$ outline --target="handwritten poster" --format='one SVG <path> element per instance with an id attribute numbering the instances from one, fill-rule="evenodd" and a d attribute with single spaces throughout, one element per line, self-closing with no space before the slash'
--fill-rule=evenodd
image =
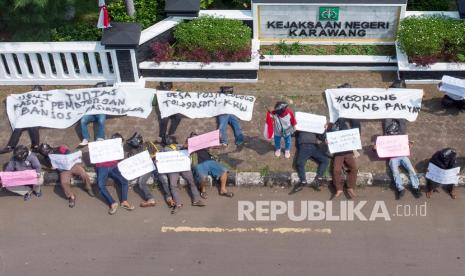
<path id="1" fill-rule="evenodd" d="M 15 94 L 7 96 L 7 112 L 12 128 L 43 127 L 64 129 L 71 126 L 78 121 L 83 115 L 92 114 L 125 115 L 143 118 L 147 118 L 152 110 L 152 101 L 154 96 L 155 90 L 131 86 L 122 86 L 118 87 L 107 87 L 66 90 L 34 91 L 21 94 Z"/>
<path id="2" fill-rule="evenodd" d="M 341 88 L 339 89 L 327 89 L 325 93 L 330 115 L 330 121 L 334 123 L 338 118 L 361 119 L 383 119 L 388 118 L 401 119 L 405 119 L 409 121 L 415 121 L 421 109 L 423 90 L 419 89 L 402 89 L 392 88 L 388 89 L 376 88 Z"/>
<path id="3" fill-rule="evenodd" d="M 376 144 L 376 150 L 380 158 L 393 157 L 410 156 L 410 149 L 409 144 L 408 135 L 391 135 L 389 136 L 381 136 L 377 137 Z"/>
<path id="4" fill-rule="evenodd" d="M 327 122 L 325 116 L 322 116 L 308 113 L 300 112 L 296 112 L 295 116 L 296 116 L 297 125 L 296 126 L 296 130 L 301 131 L 322 134 L 325 132 L 325 126 Z"/>
<path id="5" fill-rule="evenodd" d="M 50 162 L 51 160 L 52 167 L 61 170 L 70 170 L 75 164 L 82 163 L 82 151 L 78 151 L 70 154 L 49 154 Z"/>
<path id="6" fill-rule="evenodd" d="M 179 151 L 160 152 L 156 154 L 156 166 L 159 173 L 168 173 L 186 171 L 191 171 L 191 159 L 190 161 L 188 150 L 181 150 Z"/>
<path id="7" fill-rule="evenodd" d="M 152 160 L 148 151 L 144 151 L 137 154 L 118 163 L 118 168 L 123 177 L 124 177 L 128 180 L 132 180 L 155 170 L 155 166 Z"/>
<path id="8" fill-rule="evenodd" d="M 211 147 L 220 145 L 219 136 L 220 133 L 219 130 L 216 130 L 211 132 L 196 136 L 188 139 L 188 150 L 189 154 L 198 150 Z"/>
<path id="9" fill-rule="evenodd" d="M 182 114 L 190 118 L 205 118 L 214 117 L 223 114 L 231 114 L 236 116 L 240 119 L 246 121 L 250 121 L 252 118 L 254 104 L 256 98 L 252 96 L 219 93 L 203 92 L 178 92 L 157 90 L 156 95 L 162 119 L 164 118 L 177 113 Z"/>
<path id="10" fill-rule="evenodd" d="M 36 170 L 23 170 L 25 171 L 4 172 L 0 172 L 0 177 L 2 186 L 5 187 L 10 187 L 28 185 L 38 185 L 38 178 Z"/>
<path id="11" fill-rule="evenodd" d="M 355 150 L 362 149 L 360 134 L 358 128 L 354 128 L 356 129 L 352 129 L 332 132 L 328 132 L 327 135 L 328 146 L 330 153 L 335 153 Z"/>
<path id="12" fill-rule="evenodd" d="M 120 160 L 124 158 L 124 152 L 121 138 L 117 138 L 115 139 L 111 139 L 100 141 L 91 142 L 88 144 L 90 161 L 93 164 L 105 162 L 109 161 Z"/>
<path id="13" fill-rule="evenodd" d="M 465 80 L 460 79 L 444 75 L 441 81 L 441 85 L 439 88 L 440 91 L 444 92 L 449 95 L 451 94 L 452 95 L 459 98 L 460 99 L 465 99 Z"/>
<path id="14" fill-rule="evenodd" d="M 458 180 L 459 178 L 458 174 L 460 173 L 460 167 L 458 167 L 451 169 L 445 170 L 438 167 L 432 163 L 429 163 L 428 167 L 428 171 L 425 177 L 437 183 L 442 184 L 458 184 Z"/>

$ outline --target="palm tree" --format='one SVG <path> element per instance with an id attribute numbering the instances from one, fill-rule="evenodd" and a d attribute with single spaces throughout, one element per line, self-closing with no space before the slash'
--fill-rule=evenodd
<path id="1" fill-rule="evenodd" d="M 134 17 L 135 13 L 134 1 L 132 0 L 125 0 L 126 12 L 128 16 L 133 17 Z"/>

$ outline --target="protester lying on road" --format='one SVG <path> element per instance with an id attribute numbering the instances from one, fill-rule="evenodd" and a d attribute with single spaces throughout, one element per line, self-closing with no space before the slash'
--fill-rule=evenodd
<path id="1" fill-rule="evenodd" d="M 115 161 L 109 161 L 96 164 L 97 184 L 100 192 L 109 206 L 109 214 L 112 215 L 116 213 L 118 207 L 118 203 L 116 203 L 109 192 L 106 187 L 107 181 L 109 177 L 112 178 L 115 184 L 120 186 L 121 193 L 120 196 L 120 206 L 126 210 L 131 211 L 136 208 L 127 202 L 128 196 L 128 182 L 121 174 L 117 166 L 118 161 L 114 160 Z M 112 135 L 111 139 L 123 138 L 118 132 Z"/>
<path id="2" fill-rule="evenodd" d="M 35 170 L 37 174 L 37 177 L 40 177 L 41 165 L 37 157 L 34 153 L 30 152 L 26 146 L 22 145 L 17 145 L 13 152 L 13 156 L 6 166 L 5 171 L 8 172 L 20 171 L 31 170 Z M 25 201 L 29 200 L 31 197 L 31 193 L 39 197 L 42 195 L 40 185 L 23 185 L 19 186 L 6 187 L 6 189 L 23 197 Z"/>
<path id="3" fill-rule="evenodd" d="M 72 192 L 71 185 L 71 181 L 72 177 L 78 177 L 84 182 L 84 186 L 86 191 L 91 197 L 96 197 L 92 189 L 90 178 L 84 169 L 81 164 L 77 163 L 72 166 L 70 170 L 58 169 L 57 170 L 60 176 L 60 184 L 66 197 L 68 200 L 68 204 L 70 208 L 75 207 L 76 199 L 76 195 Z M 39 151 L 40 155 L 44 157 L 46 162 L 45 166 L 49 168 L 53 168 L 49 155 L 54 154 L 64 155 L 72 153 L 66 146 L 60 146 L 53 149 L 49 144 L 44 143 L 39 146 Z"/>
<path id="4" fill-rule="evenodd" d="M 222 114 L 217 117 L 218 123 L 218 127 L 220 131 L 220 141 L 221 145 L 225 146 L 229 145 L 228 144 L 227 125 L 231 125 L 234 134 L 235 142 L 236 146 L 241 146 L 244 142 L 244 138 L 240 124 L 240 121 L 238 117 L 232 114 Z M 226 94 L 233 94 L 233 87 L 229 86 L 222 86 L 220 92 Z"/>
<path id="5" fill-rule="evenodd" d="M 430 160 L 430 164 L 431 163 L 444 170 L 451 169 L 457 167 L 456 157 L 457 155 L 456 150 L 452 148 L 445 148 L 435 153 Z M 433 192 L 439 192 L 437 188 L 438 188 L 439 184 L 427 178 L 427 191 L 426 195 L 429 199 L 431 197 Z M 446 185 L 442 185 L 447 192 L 448 192 L 452 199 L 456 199 L 457 197 L 455 190 L 455 184 L 448 184 Z"/>
<path id="6" fill-rule="evenodd" d="M 280 157 L 281 153 L 281 138 L 283 138 L 285 142 L 285 158 L 290 158 L 291 140 L 291 136 L 295 130 L 296 121 L 293 110 L 289 107 L 287 102 L 280 101 L 276 103 L 273 111 L 268 110 L 266 118 L 266 134 L 267 138 L 271 140 L 274 134 L 275 157 Z"/>

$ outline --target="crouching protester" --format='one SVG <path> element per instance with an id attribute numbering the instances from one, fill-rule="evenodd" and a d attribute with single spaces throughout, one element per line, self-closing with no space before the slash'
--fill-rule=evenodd
<path id="1" fill-rule="evenodd" d="M 193 153 L 192 156 L 194 168 L 195 175 L 200 187 L 200 196 L 206 200 L 208 195 L 207 196 L 206 188 L 209 182 L 208 178 L 209 174 L 213 179 L 218 180 L 220 185 L 219 190 L 219 195 L 226 197 L 232 197 L 235 195 L 227 190 L 227 184 L 228 172 L 227 168 L 214 159 L 207 149 L 203 149 Z M 191 135 L 192 137 L 196 135 Z"/>
<path id="2" fill-rule="evenodd" d="M 76 200 L 76 196 L 73 192 L 71 188 L 71 180 L 73 177 L 77 177 L 81 179 L 84 184 L 85 190 L 90 197 L 96 197 L 92 189 L 90 178 L 84 169 L 81 164 L 76 164 L 69 170 L 56 169 L 59 174 L 60 178 L 60 184 L 66 197 L 68 200 L 68 206 L 71 208 L 75 207 Z M 66 146 L 60 146 L 53 149 L 49 144 L 44 143 L 39 146 L 39 152 L 42 157 L 45 158 L 45 166 L 48 168 L 53 168 L 49 155 L 52 154 L 59 154 L 64 155 L 72 153 Z"/>
<path id="3" fill-rule="evenodd" d="M 128 182 L 121 174 L 118 168 L 118 161 L 114 160 L 95 164 L 97 176 L 97 182 L 99 190 L 102 195 L 109 206 L 108 214 L 112 215 L 116 213 L 118 206 L 120 206 L 124 209 L 131 211 L 135 209 L 128 201 Z M 106 186 L 108 178 L 112 178 L 116 185 L 120 186 L 120 204 L 116 203 L 107 189 Z M 123 138 L 118 132 L 112 135 L 111 139 Z"/>
<path id="4" fill-rule="evenodd" d="M 358 171 L 358 165 L 356 160 L 355 151 L 346 151 L 344 152 L 338 152 L 333 155 L 333 168 L 332 172 L 333 180 L 333 184 L 336 190 L 334 197 L 339 197 L 343 192 L 344 185 L 342 177 L 343 168 L 346 172 L 347 176 L 347 192 L 349 197 L 352 198 L 356 196 L 354 189 L 356 184 Z M 339 118 L 334 124 L 329 124 L 329 128 L 328 132 L 346 130 L 359 127 L 360 126 L 360 122 L 356 120 L 352 119 Z"/>
<path id="5" fill-rule="evenodd" d="M 35 170 L 37 174 L 37 177 L 40 177 L 41 165 L 37 157 L 34 153 L 30 152 L 26 146 L 22 145 L 19 145 L 14 148 L 13 156 L 6 166 L 5 171 L 10 172 L 30 170 Z M 39 198 L 42 194 L 40 185 L 24 185 L 20 186 L 5 187 L 10 191 L 19 195 L 23 196 L 24 200 L 26 201 L 30 199 L 32 194 L 36 195 Z"/>
<path id="6" fill-rule="evenodd" d="M 452 169 L 458 166 L 456 160 L 457 153 L 455 149 L 451 148 L 445 148 L 435 153 L 430 160 L 430 164 L 431 163 L 444 170 Z M 427 192 L 426 194 L 427 198 L 430 198 L 434 192 L 439 193 L 438 188 L 439 184 L 427 178 Z M 455 184 L 446 184 L 442 185 L 447 192 L 451 196 L 452 200 L 457 198 L 455 191 Z"/>
<path id="7" fill-rule="evenodd" d="M 308 159 L 314 159 L 318 164 L 317 175 L 314 180 L 312 184 L 313 188 L 317 191 L 320 191 L 320 186 L 322 183 L 324 174 L 329 164 L 329 159 L 324 152 L 318 145 L 319 141 L 324 141 L 324 135 L 321 135 L 309 132 L 297 131 L 296 134 L 297 159 L 296 164 L 299 178 L 299 182 L 293 188 L 290 194 L 296 193 L 300 191 L 307 185 L 305 169 L 305 166 Z"/>
<path id="8" fill-rule="evenodd" d="M 202 207 L 206 205 L 200 198 L 200 193 L 195 183 L 193 175 L 191 170 L 185 171 L 169 173 L 168 172 L 169 186 L 168 183 L 162 183 L 163 190 L 165 194 L 165 199 L 168 204 L 172 209 L 171 213 L 173 214 L 180 210 L 183 206 L 182 202 L 179 196 L 177 189 L 177 184 L 181 175 L 187 183 L 190 189 L 191 199 L 193 207 L 194 206 Z M 186 145 L 176 144 L 176 141 L 174 137 L 167 137 L 162 152 L 175 151 L 186 149 Z"/>
<path id="9" fill-rule="evenodd" d="M 396 188 L 396 199 L 398 200 L 404 196 L 405 190 L 402 178 L 399 171 L 399 167 L 403 167 L 407 170 L 412 187 L 412 193 L 415 198 L 420 198 L 422 194 L 419 188 L 419 184 L 420 182 L 416 172 L 408 156 L 400 156 L 398 157 L 393 157 L 389 159 L 389 166 L 392 173 Z M 386 119 L 384 123 L 384 135 L 406 135 L 406 124 L 405 120 L 401 119 Z M 409 146 L 414 145 L 411 141 Z M 373 149 L 376 150 L 376 144 Z"/>

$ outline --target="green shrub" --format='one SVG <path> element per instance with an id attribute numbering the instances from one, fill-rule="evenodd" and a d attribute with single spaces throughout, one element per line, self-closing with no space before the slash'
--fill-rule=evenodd
<path id="1" fill-rule="evenodd" d="M 102 30 L 97 29 L 96 24 L 84 23 L 80 23 L 78 24 L 69 25 L 64 25 L 57 28 L 51 29 L 51 40 L 54 41 L 97 41 L 101 39 Z"/>
<path id="2" fill-rule="evenodd" d="M 251 29 L 240 21 L 220 18 L 209 17 L 199 17 L 187 22 L 180 23 L 176 28 L 174 32 L 174 36 L 176 40 L 178 49 L 191 50 L 202 49 L 212 53 L 219 51 L 237 51 L 242 50 L 245 48 L 250 48 L 251 36 Z"/>
<path id="3" fill-rule="evenodd" d="M 136 12 L 134 19 L 130 17 L 126 14 L 126 10 L 124 0 L 114 0 L 108 4 L 108 11 L 112 21 L 121 22 L 137 22 L 141 24 L 144 29 L 154 24 L 157 20 L 157 0 L 134 0 L 134 4 Z"/>
<path id="4" fill-rule="evenodd" d="M 449 10 L 449 0 L 409 0 L 408 3 L 408 10 L 427 11 L 445 11 Z"/>
<path id="5" fill-rule="evenodd" d="M 203 9 L 208 9 L 214 2 L 214 0 L 201 0 L 200 3 L 200 7 Z"/>
<path id="6" fill-rule="evenodd" d="M 410 17 L 406 18 L 401 22 L 398 34 L 398 42 L 401 50 L 407 54 L 411 59 L 424 58 L 428 57 L 430 58 L 434 57 L 439 60 L 457 60 L 457 54 L 465 52 L 465 22 L 461 20 L 444 17 L 423 17 Z"/>

